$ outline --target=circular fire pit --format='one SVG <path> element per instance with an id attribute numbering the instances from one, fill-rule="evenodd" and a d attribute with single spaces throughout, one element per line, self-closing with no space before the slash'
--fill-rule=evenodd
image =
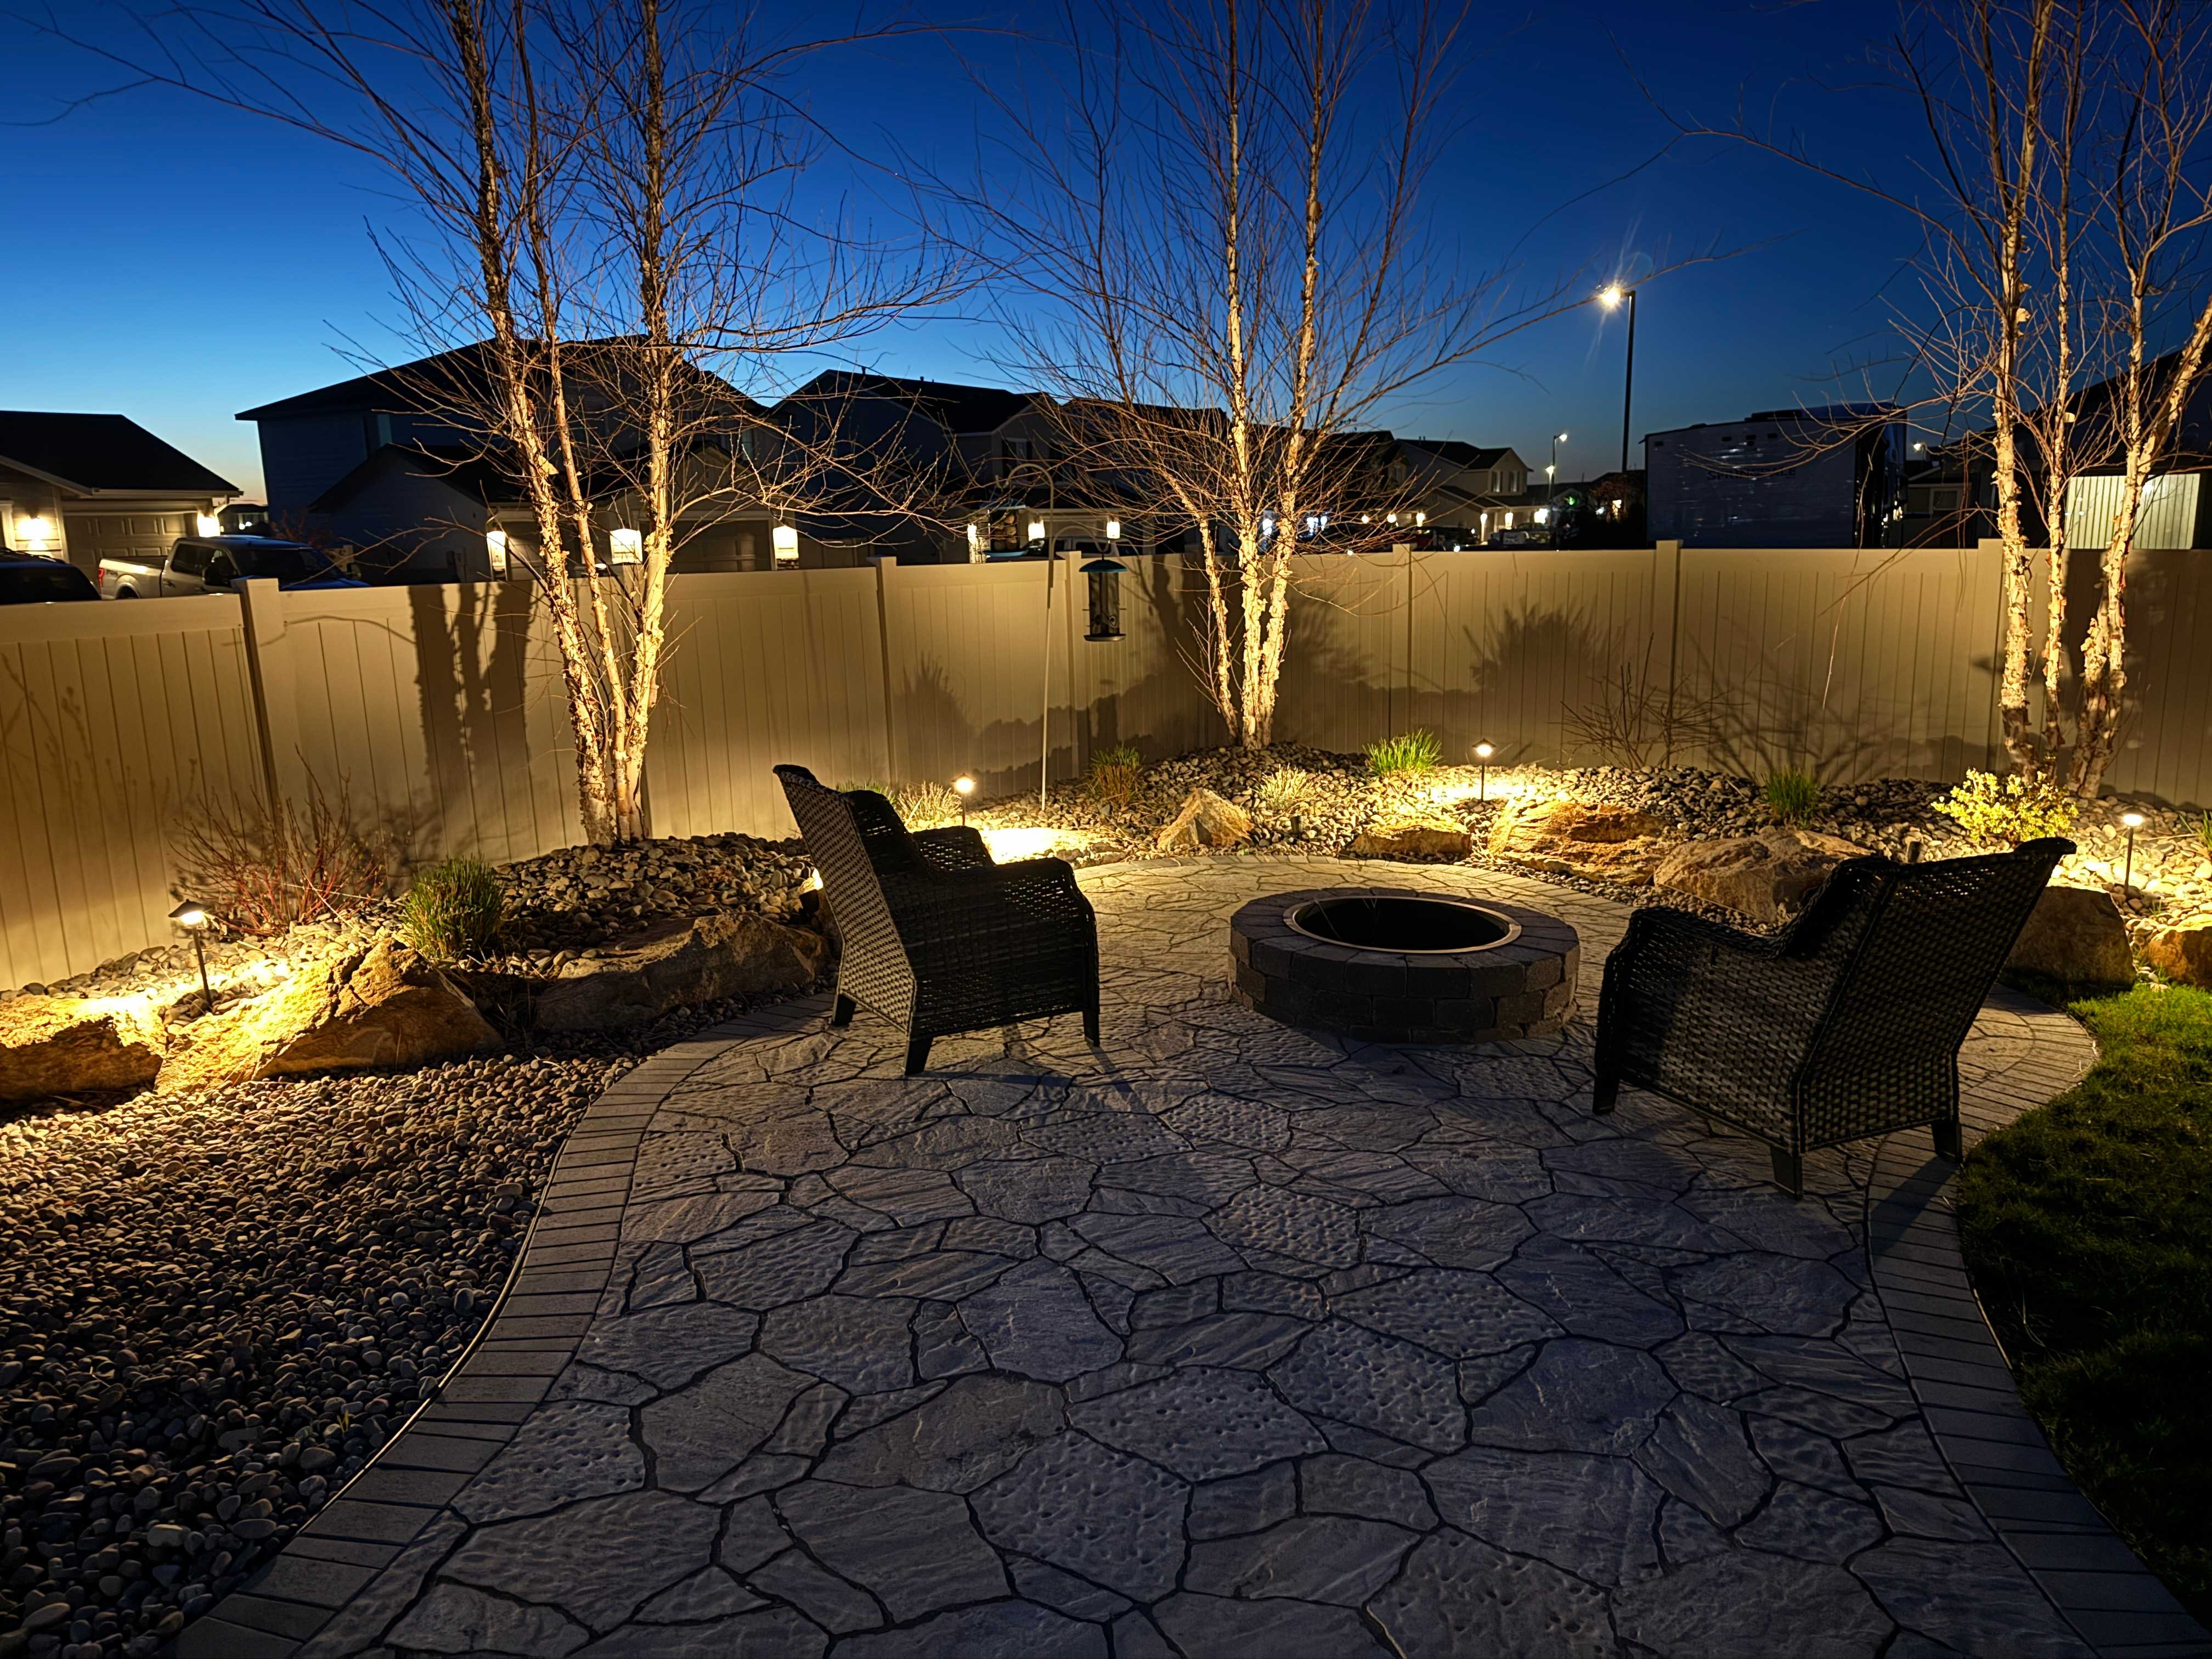
<path id="1" fill-rule="evenodd" d="M 1293 1026 L 1326 1029 L 1368 1042 L 1451 1043 L 1507 1040 L 1557 1033 L 1573 1004 L 1579 961 L 1579 937 L 1569 923 L 1540 912 L 1493 900 L 1474 901 L 1393 888 L 1340 888 L 1270 895 L 1243 906 L 1231 921 L 1236 995 L 1245 1006 Z"/>

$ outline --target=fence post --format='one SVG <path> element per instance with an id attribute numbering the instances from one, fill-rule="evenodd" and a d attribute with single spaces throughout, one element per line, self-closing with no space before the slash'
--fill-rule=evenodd
<path id="1" fill-rule="evenodd" d="M 882 776 L 893 785 L 903 781 L 897 770 L 895 723 L 895 699 L 892 659 L 892 639 L 889 626 L 889 568 L 895 568 L 898 562 L 894 555 L 876 555 L 867 560 L 875 570 L 879 634 L 880 684 L 884 763 Z"/>
<path id="2" fill-rule="evenodd" d="M 1681 626 L 1681 583 L 1682 544 L 1678 540 L 1661 540 L 1655 544 L 1661 566 L 1660 576 L 1668 585 L 1668 645 L 1666 698 L 1669 763 L 1676 763 L 1672 752 L 1672 741 L 1679 687 L 1679 647 Z"/>
<path id="3" fill-rule="evenodd" d="M 232 584 L 241 602 L 244 640 L 252 704 L 252 712 L 267 806 L 272 819 L 278 818 L 285 796 L 281 783 L 282 757 L 296 751 L 296 728 L 288 670 L 283 660 L 283 598 L 278 584 L 273 578 L 240 578 Z"/>

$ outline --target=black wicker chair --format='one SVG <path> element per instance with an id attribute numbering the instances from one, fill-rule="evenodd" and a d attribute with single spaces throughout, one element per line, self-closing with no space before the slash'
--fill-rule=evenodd
<path id="1" fill-rule="evenodd" d="M 1099 1042 L 1099 975 L 1095 913 L 1066 860 L 1048 858 L 995 865 L 978 832 L 967 827 L 909 832 L 887 799 L 873 792 L 830 790 L 803 767 L 786 764 L 775 769 L 822 879 L 824 898 L 842 945 L 833 1025 L 845 1025 L 860 1006 L 895 1021 L 908 1031 L 907 1074 L 920 1073 L 936 1037 L 1073 1012 L 1082 1012 L 1086 1039 Z"/>
<path id="2" fill-rule="evenodd" d="M 1895 1130 L 1932 1124 L 1938 1155 L 1960 1157 L 1957 1056 L 1974 1016 L 2069 842 L 2032 841 L 2009 854 L 1905 866 L 1875 856 L 1839 864 L 1793 925 L 1777 938 L 1755 938 L 1677 909 L 1639 908 L 1606 964 L 1598 1014 L 1595 1110 L 1610 1112 L 1623 1081 L 1636 1084 L 1768 1142 L 1777 1183 L 1801 1195 L 1804 1152 Z"/>

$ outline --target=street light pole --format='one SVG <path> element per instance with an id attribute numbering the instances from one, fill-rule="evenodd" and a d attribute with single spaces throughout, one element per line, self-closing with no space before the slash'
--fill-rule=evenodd
<path id="1" fill-rule="evenodd" d="M 1631 412 L 1632 402 L 1633 359 L 1637 290 L 1629 289 L 1626 295 L 1628 308 L 1626 346 L 1625 356 L 1623 421 L 1620 469 L 1625 477 L 1629 470 Z"/>

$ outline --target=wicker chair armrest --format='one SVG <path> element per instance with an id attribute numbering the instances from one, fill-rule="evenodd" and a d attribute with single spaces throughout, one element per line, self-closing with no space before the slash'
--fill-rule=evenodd
<path id="1" fill-rule="evenodd" d="M 1785 939 L 1750 935 L 1686 912 L 1651 906 L 1634 913 L 1627 933 L 1607 962 L 1600 1043 L 1632 1077 L 1675 1079 L 1684 1066 L 1719 1062 L 1741 1084 L 1772 1096 L 1786 1088 L 1790 1073 L 1822 1019 L 1834 978 L 1832 965 L 1790 957 Z"/>
<path id="2" fill-rule="evenodd" d="M 972 870 L 986 870 L 996 868 L 981 832 L 971 826 L 961 825 L 915 832 L 912 839 L 927 865 L 939 871 L 955 873 Z"/>
<path id="3" fill-rule="evenodd" d="M 885 873 L 882 880 L 887 902 L 903 934 L 912 927 L 925 934 L 940 929 L 990 931 L 1008 927 L 1030 927 L 1059 920 L 1088 926 L 1094 913 L 1066 860 L 1041 858 L 956 872 L 921 869 Z"/>

